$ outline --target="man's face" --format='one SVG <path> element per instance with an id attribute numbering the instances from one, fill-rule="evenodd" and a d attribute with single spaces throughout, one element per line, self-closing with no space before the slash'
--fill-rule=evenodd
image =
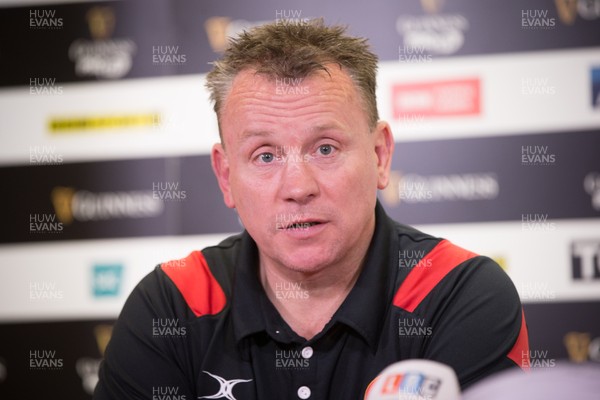
<path id="1" fill-rule="evenodd" d="M 348 74 L 332 64 L 326 72 L 320 71 L 303 80 L 269 79 L 252 71 L 241 71 L 235 79 L 221 111 L 220 125 L 224 146 L 216 144 L 212 150 L 213 164 L 227 206 L 235 207 L 246 229 L 258 245 L 261 263 L 270 262 L 297 271 L 308 273 L 317 272 L 332 265 L 360 261 L 371 239 L 375 222 L 374 211 L 377 189 L 387 185 L 393 142 L 388 124 L 380 123 L 372 132 L 359 94 Z"/>

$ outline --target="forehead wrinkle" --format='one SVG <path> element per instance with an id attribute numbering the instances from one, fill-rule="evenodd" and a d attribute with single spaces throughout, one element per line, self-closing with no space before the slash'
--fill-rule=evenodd
<path id="1" fill-rule="evenodd" d="M 310 125 L 306 128 L 300 128 L 296 135 L 306 134 L 308 130 L 323 130 L 318 127 L 327 125 L 331 128 L 342 130 L 353 128 L 353 123 L 345 118 L 350 115 L 338 115 L 339 108 L 354 104 L 363 110 L 359 94 L 352 80 L 345 71 L 336 71 L 331 74 L 315 75 L 307 78 L 302 82 L 309 87 L 309 95 L 284 95 L 276 93 L 276 81 L 259 74 L 254 74 L 242 71 L 237 77 L 227 98 L 222 111 L 223 115 L 228 114 L 228 120 L 237 126 L 244 125 L 245 129 L 241 132 L 236 140 L 245 141 L 254 136 L 261 136 L 276 135 L 281 127 L 280 123 L 289 121 L 295 123 L 294 119 L 300 118 L 297 123 L 301 124 L 303 118 Z"/>
<path id="2" fill-rule="evenodd" d="M 289 106 L 290 104 L 306 102 L 313 103 L 316 97 L 320 97 L 319 101 L 331 101 L 336 102 L 340 97 L 347 101 L 353 98 L 346 88 L 340 87 L 340 85 L 331 85 L 332 87 L 321 88 L 318 93 L 303 95 L 288 95 L 276 94 L 274 85 L 271 87 L 262 87 L 258 90 L 254 87 L 249 87 L 246 89 L 239 89 L 232 91 L 227 102 L 230 104 L 232 100 L 236 100 L 243 106 L 249 103 L 260 105 L 267 103 L 269 108 L 284 108 Z M 327 99 L 328 96 L 331 100 Z M 326 97 L 324 100 L 322 97 Z"/>
<path id="3" fill-rule="evenodd" d="M 332 92 L 339 91 L 346 92 L 339 88 L 334 88 L 331 92 L 323 91 L 317 103 L 313 97 L 305 97 L 291 96 L 287 99 L 280 99 L 278 96 L 274 102 L 272 96 L 257 96 L 255 91 L 250 91 L 250 96 L 244 95 L 249 92 L 239 92 L 231 97 L 226 112 L 230 112 L 235 115 L 239 116 L 246 115 L 243 110 L 248 110 L 247 115 L 251 116 L 255 119 L 275 117 L 279 120 L 284 120 L 293 119 L 298 117 L 307 118 L 322 116 L 326 117 L 333 111 L 334 115 L 337 107 L 351 103 L 351 97 L 343 95 L 343 99 L 340 103 L 340 97 L 331 94 Z M 233 103 L 235 104 L 235 108 L 231 109 Z"/>
<path id="4" fill-rule="evenodd" d="M 296 137 L 301 135 L 303 132 L 307 132 L 310 134 L 318 134 L 324 131 L 332 129 L 343 130 L 343 127 L 336 121 L 334 122 L 330 122 L 323 124 L 318 125 L 305 129 L 301 131 L 292 133 L 292 136 Z M 266 137 L 277 136 L 277 132 L 272 131 L 268 130 L 244 130 L 239 138 L 241 142 L 248 140 L 255 137 Z"/>
<path id="5" fill-rule="evenodd" d="M 270 112 L 266 115 L 259 112 L 253 112 L 254 117 L 259 116 L 265 119 L 258 118 L 248 122 L 242 121 L 246 126 L 239 139 L 244 141 L 252 136 L 260 136 L 265 137 L 277 134 L 277 131 L 283 129 L 280 124 L 291 120 L 296 126 L 294 129 L 298 135 L 308 132 L 321 132 L 328 129 L 336 129 L 340 130 L 351 129 L 351 121 L 340 120 L 337 115 L 327 112 L 323 112 L 322 107 L 315 106 L 308 109 L 304 109 L 301 115 L 289 115 L 289 110 L 285 109 L 285 113 L 278 114 Z M 300 117 L 303 121 L 297 122 L 293 120 Z M 274 111 L 269 106 L 268 111 Z M 271 119 L 275 117 L 275 122 Z"/>

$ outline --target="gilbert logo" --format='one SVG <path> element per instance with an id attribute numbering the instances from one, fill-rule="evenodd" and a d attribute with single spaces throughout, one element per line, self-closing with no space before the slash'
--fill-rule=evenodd
<path id="1" fill-rule="evenodd" d="M 205 373 L 214 378 L 219 382 L 220 386 L 219 390 L 216 394 L 208 396 L 201 396 L 197 398 L 202 399 L 219 399 L 238 400 L 232 395 L 233 387 L 237 384 L 246 382 L 250 382 L 253 380 L 236 379 L 230 380 L 226 380 L 220 376 L 214 375 L 206 371 L 202 371 Z"/>

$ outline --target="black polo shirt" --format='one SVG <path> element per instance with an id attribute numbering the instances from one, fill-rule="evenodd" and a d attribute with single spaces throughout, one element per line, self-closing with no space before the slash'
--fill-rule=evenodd
<path id="1" fill-rule="evenodd" d="M 267 296 L 259 280 L 257 246 L 247 232 L 228 238 L 218 245 L 191 253 L 187 258 L 162 264 L 142 280 L 129 297 L 117 321 L 100 370 L 100 380 L 94 395 L 95 399 L 152 399 L 187 400 L 199 398 L 248 400 L 255 399 L 362 399 L 368 385 L 382 369 L 394 362 L 412 358 L 432 359 L 454 367 L 463 388 L 482 378 L 502 369 L 527 365 L 528 350 L 527 333 L 519 297 L 510 279 L 495 262 L 390 219 L 377 203 L 375 230 L 362 271 L 350 293 L 320 334 L 309 340 L 299 337 L 285 322 Z M 308 295 L 300 284 L 275 287 L 275 296 L 301 298 Z"/>

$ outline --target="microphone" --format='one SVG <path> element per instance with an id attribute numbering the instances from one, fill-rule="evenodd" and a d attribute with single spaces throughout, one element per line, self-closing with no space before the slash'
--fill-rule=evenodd
<path id="1" fill-rule="evenodd" d="M 460 400 L 460 388 L 457 376 L 452 368 L 444 364 L 434 361 L 422 359 L 412 359 L 394 363 L 383 370 L 370 384 L 365 393 L 364 400 Z"/>

